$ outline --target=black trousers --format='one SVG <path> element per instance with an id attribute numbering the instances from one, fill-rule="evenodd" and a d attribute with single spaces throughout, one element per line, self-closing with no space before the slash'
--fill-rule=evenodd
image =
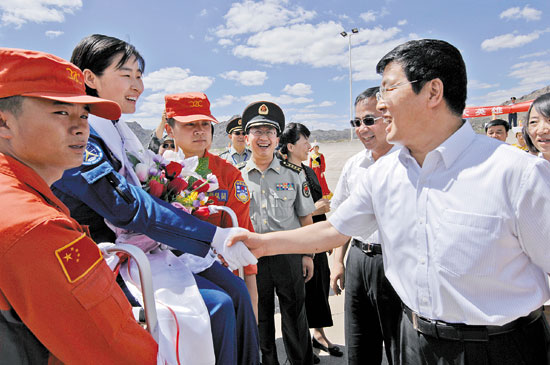
<path id="1" fill-rule="evenodd" d="M 284 345 L 288 359 L 291 364 L 305 364 L 309 365 L 313 363 L 313 355 L 311 339 L 308 326 L 305 307 L 305 288 L 302 270 L 302 255 L 289 254 L 264 257 L 260 258 L 258 264 L 258 272 L 256 277 L 258 292 L 258 321 L 262 359 L 262 365 L 279 364 L 275 341 L 275 329 L 274 316 L 275 312 L 274 301 L 274 293 L 276 292 L 279 300 L 282 322 L 282 332 Z"/>
<path id="2" fill-rule="evenodd" d="M 401 301 L 385 276 L 384 272 L 382 255 L 368 256 L 355 246 L 351 246 L 347 261 L 345 287 L 345 338 L 349 364 L 381 364 L 383 344 L 389 364 L 397 364 L 399 357 L 399 324 L 402 313 Z"/>
<path id="3" fill-rule="evenodd" d="M 330 271 L 326 252 L 316 253 L 314 260 L 314 275 L 305 285 L 306 294 L 305 301 L 306 311 L 309 328 L 322 328 L 334 326 L 333 325 L 331 310 L 328 298 L 330 290 Z"/>
<path id="4" fill-rule="evenodd" d="M 440 339 L 418 333 L 407 316 L 403 314 L 401 322 L 401 364 L 418 365 L 416 364 L 439 365 L 451 364 L 462 365 L 486 365 L 550 365 L 549 349 L 550 335 L 547 322 L 543 315 L 532 324 L 508 333 L 488 337 L 490 341 L 484 342 L 456 341 Z"/>

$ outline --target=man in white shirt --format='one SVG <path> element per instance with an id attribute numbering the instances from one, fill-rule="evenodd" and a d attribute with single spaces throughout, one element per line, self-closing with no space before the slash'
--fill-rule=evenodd
<path id="1" fill-rule="evenodd" d="M 389 365 L 399 360 L 398 332 L 401 309 L 401 301 L 386 278 L 384 272 L 380 235 L 376 232 L 368 237 L 354 236 L 351 241 L 352 246 L 348 255 L 346 269 L 344 265 L 344 259 L 349 243 L 336 249 L 331 270 L 331 287 L 338 296 L 345 285 L 345 340 L 348 360 L 348 364 L 381 364 L 384 347 Z M 377 101 L 375 96 L 380 87 L 371 87 L 359 95 L 355 101 L 355 119 L 349 122 L 366 149 L 349 158 L 344 166 L 331 202 L 331 208 L 336 209 L 351 195 L 353 190 L 361 181 L 361 175 L 381 157 L 397 149 L 386 141 L 386 133 L 381 112 L 376 109 Z"/>
<path id="2" fill-rule="evenodd" d="M 377 105 L 387 124 L 387 141 L 405 146 L 397 152 L 383 157 L 366 171 L 353 195 L 325 222 L 291 231 L 265 234 L 243 233 L 232 236 L 231 241 L 243 239 L 256 256 L 295 252 L 323 251 L 343 244 L 353 235 L 369 236 L 378 228 L 382 239 L 386 276 L 405 305 L 400 330 L 401 364 L 547 364 L 550 336 L 547 322 L 541 315 L 541 307 L 550 297 L 547 274 L 550 270 L 550 226 L 547 219 L 550 214 L 550 164 L 500 142 L 475 133 L 470 125 L 461 119 L 466 99 L 466 69 L 459 51 L 447 42 L 426 39 L 406 42 L 388 53 L 376 66 L 383 77 Z"/>

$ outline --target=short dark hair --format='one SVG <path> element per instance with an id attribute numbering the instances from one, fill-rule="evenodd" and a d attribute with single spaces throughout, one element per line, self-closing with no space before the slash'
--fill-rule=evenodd
<path id="1" fill-rule="evenodd" d="M 122 59 L 117 63 L 117 68 L 122 67 L 127 60 L 134 56 L 137 60 L 141 72 L 143 73 L 145 68 L 145 61 L 133 45 L 114 37 L 98 34 L 93 34 L 82 39 L 77 45 L 73 51 L 70 61 L 82 70 L 89 69 L 96 75 L 101 76 L 105 70 L 109 67 L 117 55 L 122 54 Z M 86 85 L 86 94 L 98 97 L 97 91 L 91 88 Z"/>
<path id="2" fill-rule="evenodd" d="M 445 41 L 432 39 L 424 39 L 420 40 L 412 40 L 398 46 L 388 53 L 377 63 L 376 70 L 378 74 L 382 74 L 389 63 L 395 62 L 401 65 L 403 69 L 408 81 L 420 80 L 418 82 L 411 84 L 413 91 L 417 94 L 421 91 L 426 82 L 438 78 L 441 80 L 444 86 L 443 96 L 450 110 L 455 114 L 461 116 L 464 110 L 467 94 L 467 81 L 466 68 L 462 57 L 458 49 Z"/>
<path id="3" fill-rule="evenodd" d="M 16 96 L 3 97 L 5 98 L 0 98 L 0 110 L 3 111 L 8 112 L 12 114 L 17 117 L 22 111 L 22 105 L 24 97 L 25 96 L 18 95 L 14 95 Z"/>
<path id="4" fill-rule="evenodd" d="M 289 123 L 281 134 L 279 141 L 279 149 L 280 153 L 284 154 L 288 154 L 288 150 L 287 143 L 295 144 L 299 140 L 302 135 L 308 139 L 311 133 L 308 128 L 304 125 L 300 123 Z"/>
<path id="5" fill-rule="evenodd" d="M 506 120 L 500 119 L 495 119 L 485 123 L 485 132 L 487 132 L 488 128 L 494 126 L 500 125 L 504 126 L 506 131 L 508 132 L 510 130 L 510 126 L 508 122 Z"/>
<path id="6" fill-rule="evenodd" d="M 530 152 L 534 153 L 538 153 L 539 151 L 535 146 L 528 132 L 528 128 L 530 116 L 532 109 L 535 108 L 537 112 L 547 118 L 550 118 L 550 92 L 545 94 L 541 95 L 534 100 L 529 109 L 526 116 L 526 121 L 523 126 L 522 131 L 523 136 L 527 146 Z"/>
<path id="7" fill-rule="evenodd" d="M 354 106 L 357 106 L 362 101 L 372 97 L 375 97 L 376 93 L 379 91 L 379 87 L 377 86 L 375 87 L 371 87 L 365 90 L 356 97 L 355 101 Z"/>

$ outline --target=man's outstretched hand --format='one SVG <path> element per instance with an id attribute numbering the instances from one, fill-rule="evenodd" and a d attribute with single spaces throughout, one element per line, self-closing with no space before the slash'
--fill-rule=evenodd
<path id="1" fill-rule="evenodd" d="M 241 267 L 257 263 L 257 259 L 247 248 L 243 243 L 232 240 L 231 248 L 229 246 L 230 238 L 240 234 L 239 232 L 248 233 L 248 231 L 242 228 L 234 227 L 236 228 L 217 228 L 212 243 L 212 247 L 216 250 L 217 254 L 221 255 L 232 271 Z"/>

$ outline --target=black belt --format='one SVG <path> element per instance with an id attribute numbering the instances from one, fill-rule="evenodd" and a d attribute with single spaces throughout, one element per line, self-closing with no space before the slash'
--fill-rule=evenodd
<path id="1" fill-rule="evenodd" d="M 489 336 L 499 335 L 511 332 L 517 329 L 531 324 L 540 318 L 543 311 L 542 307 L 532 312 L 528 315 L 517 319 L 511 322 L 501 326 L 487 325 L 488 326 L 478 325 L 473 325 L 446 323 L 446 322 L 428 319 L 420 316 L 405 305 L 403 305 L 404 312 L 412 323 L 415 330 L 423 334 L 440 339 L 462 341 L 483 342 L 489 340 Z"/>
<path id="2" fill-rule="evenodd" d="M 382 255 L 382 248 L 380 244 L 374 243 L 366 243 L 358 240 L 354 238 L 352 241 L 352 245 L 360 249 L 364 253 L 369 256 Z"/>

